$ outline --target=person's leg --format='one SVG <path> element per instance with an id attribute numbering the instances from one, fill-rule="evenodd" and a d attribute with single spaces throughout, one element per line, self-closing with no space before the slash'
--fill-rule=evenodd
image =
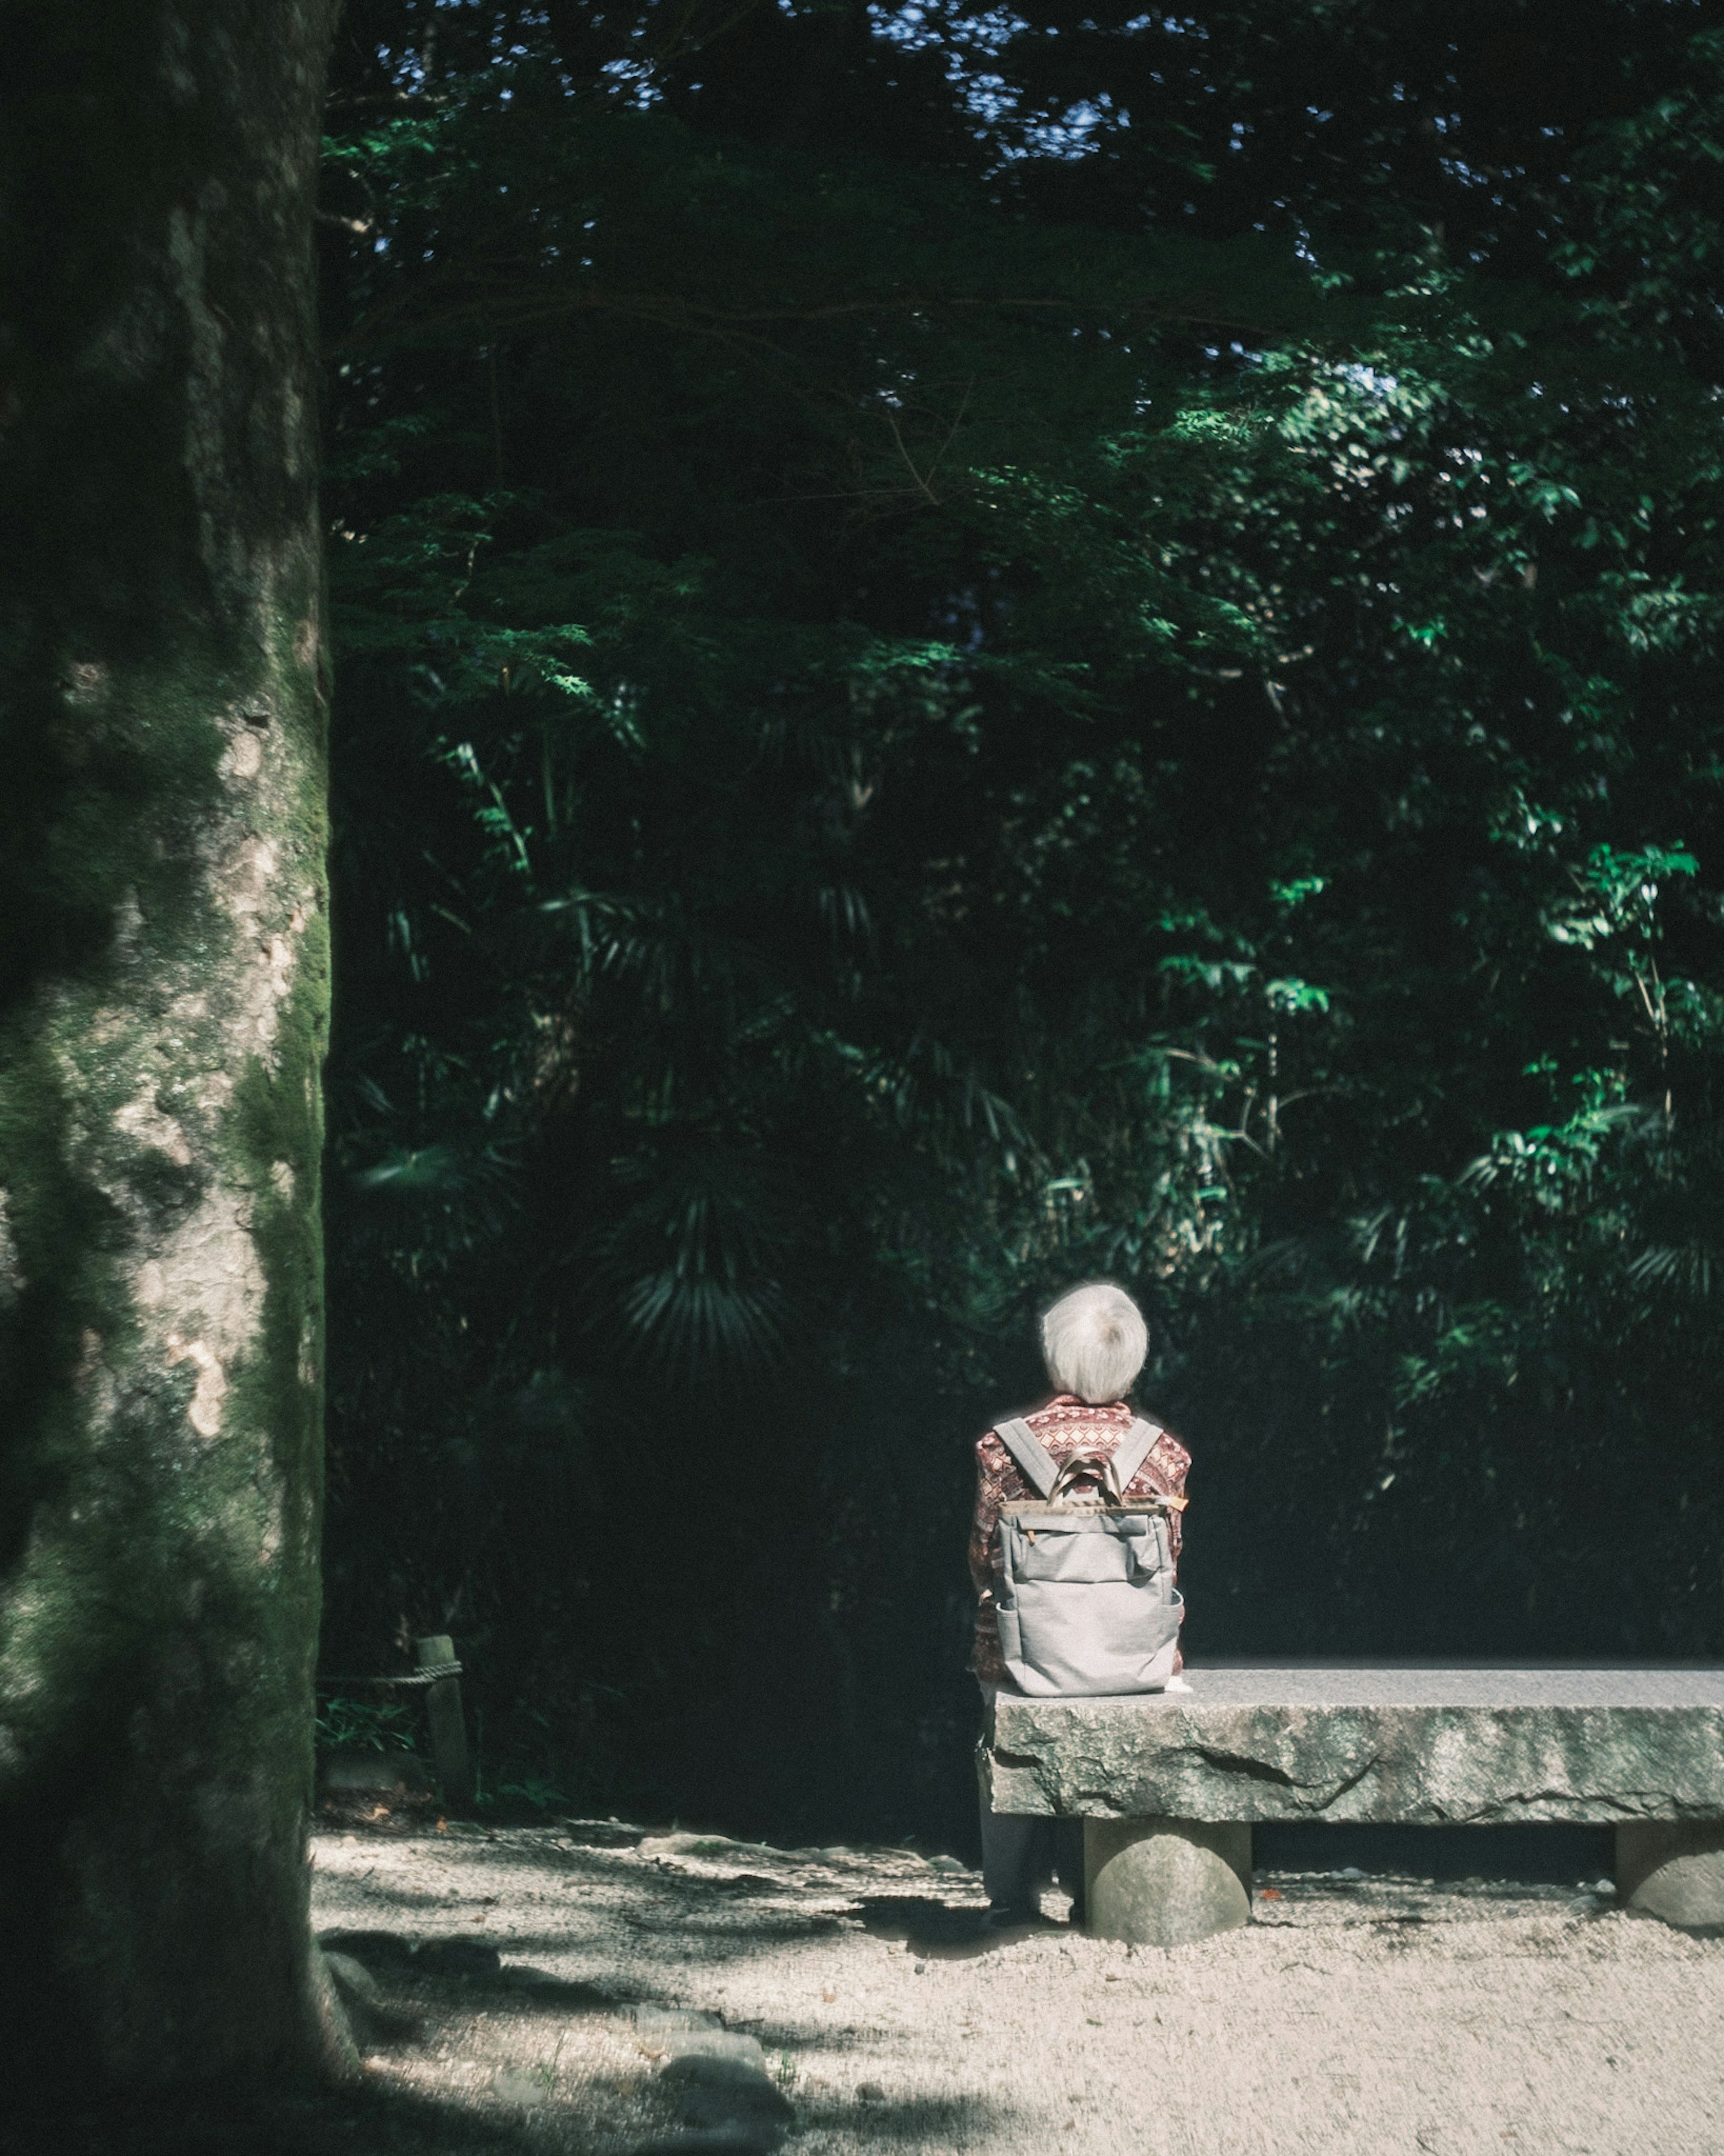
<path id="1" fill-rule="evenodd" d="M 992 1712 L 998 1687 L 981 1683 L 985 1723 L 977 1749 L 977 1788 L 984 1887 L 989 1899 L 990 1914 L 1000 1917 L 1038 1912 L 1037 1889 L 1048 1866 L 1051 1821 L 1037 1817 L 1003 1815 L 992 1810 L 983 1768 L 983 1755 L 990 1739 Z"/>
<path id="2" fill-rule="evenodd" d="M 992 1811 L 984 1800 L 981 1813 L 984 1884 L 992 1912 L 1001 1914 L 1037 1913 L 1037 1889 L 1046 1841 L 1046 1821 L 1034 1818 L 999 1815 Z"/>

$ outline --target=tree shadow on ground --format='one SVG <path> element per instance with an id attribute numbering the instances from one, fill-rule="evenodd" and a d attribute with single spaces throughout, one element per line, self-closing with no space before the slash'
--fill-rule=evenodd
<path id="1" fill-rule="evenodd" d="M 268 2096 L 251 2089 L 213 2088 L 199 2095 L 131 2098 L 12 2111 L 0 2123 L 0 2156 L 547 2156 L 547 2151 L 587 2150 L 600 2123 L 569 2112 L 536 2115 L 532 2123 L 489 2116 L 472 2104 L 381 2088 Z M 1000 2146 L 1010 2146 L 1013 2117 L 972 2097 L 879 2092 L 866 2102 L 803 2088 L 798 2092 L 796 2132 L 824 2131 L 936 2156 L 958 2144 L 969 2145 L 993 2113 Z M 637 2128 L 626 2139 L 639 2156 L 657 2150 L 721 2145 L 681 2126 Z M 722 2143 L 738 2151 L 776 2145 L 777 2136 L 754 2142 L 742 2137 Z"/>
<path id="2" fill-rule="evenodd" d="M 912 2094 L 859 2106 L 838 2098 L 802 2102 L 800 2131 L 839 2132 L 889 2147 L 930 2152 L 931 2156 L 946 2156 L 956 2148 L 977 2146 L 983 2129 L 990 2123 L 993 2129 L 987 2144 L 1003 2149 L 1013 2148 L 1024 2123 L 1008 2108 L 985 2103 L 969 2097 L 918 2097 Z"/>
<path id="3" fill-rule="evenodd" d="M 194 2095 L 139 2096 L 84 2102 L 75 2098 L 9 2111 L 0 2124 L 0 2156 L 469 2156 L 480 2149 L 500 2156 L 528 2156 L 545 2145 L 521 2124 L 485 2116 L 472 2106 L 372 2087 L 267 2093 L 251 2087 L 214 2087 Z"/>

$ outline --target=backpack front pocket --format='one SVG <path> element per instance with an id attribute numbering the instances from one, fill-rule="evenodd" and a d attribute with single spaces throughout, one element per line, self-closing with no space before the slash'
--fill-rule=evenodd
<path id="1" fill-rule="evenodd" d="M 1001 1646 L 1010 1675 L 1021 1690 L 1034 1697 L 1122 1696 L 1161 1690 L 1172 1672 L 1183 1603 L 1176 1592 L 1170 1600 L 1155 1596 L 1148 1584 L 1024 1581 L 1014 1609 L 999 1613 Z"/>
<path id="2" fill-rule="evenodd" d="M 1015 1580 L 1086 1584 L 1134 1580 L 1170 1570 L 1166 1525 L 1152 1515 L 1104 1513 L 1049 1519 L 1007 1518 L 1001 1524 L 1006 1573 Z"/>

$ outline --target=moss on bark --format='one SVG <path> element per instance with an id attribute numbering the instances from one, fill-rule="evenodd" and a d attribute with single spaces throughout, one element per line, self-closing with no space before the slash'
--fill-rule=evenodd
<path id="1" fill-rule="evenodd" d="M 12 782 L 0 810 L 0 1921 L 8 1939 L 0 2010 L 20 2058 L 38 2073 L 164 2082 L 305 2066 L 331 2056 L 331 2024 L 307 1939 L 305 1864 L 321 1475 L 320 1070 L 327 1016 L 324 668 L 315 479 L 311 216 L 329 0 L 177 0 L 90 13 L 44 5 L 17 10 L 0 111 L 0 747 Z"/>

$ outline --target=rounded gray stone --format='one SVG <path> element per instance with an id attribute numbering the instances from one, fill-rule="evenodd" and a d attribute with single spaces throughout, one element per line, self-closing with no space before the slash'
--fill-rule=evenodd
<path id="1" fill-rule="evenodd" d="M 1112 1820 L 1085 1820 L 1086 1929 L 1095 1935 L 1166 1948 L 1200 1940 L 1245 1924 L 1250 1918 L 1251 1837 L 1249 1825 L 1160 1819 Z"/>
<path id="2" fill-rule="evenodd" d="M 1617 1889 L 1625 1907 L 1688 1928 L 1724 1928 L 1724 1820 L 1677 1823 L 1635 1822 L 1620 1824 L 1617 1830 Z"/>

